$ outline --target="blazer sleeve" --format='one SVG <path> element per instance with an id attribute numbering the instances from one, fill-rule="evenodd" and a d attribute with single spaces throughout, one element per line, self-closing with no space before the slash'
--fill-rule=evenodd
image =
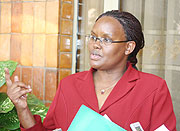
<path id="1" fill-rule="evenodd" d="M 23 128 L 20 124 L 20 127 L 21 131 L 51 131 L 55 129 L 56 129 L 54 114 L 57 102 L 58 102 L 58 100 L 60 93 L 61 84 L 59 84 L 56 94 L 50 107 L 48 111 L 44 120 L 43 124 L 42 125 L 41 118 L 39 115 L 34 115 L 34 116 L 36 123 L 33 127 L 27 129 Z"/>
<path id="2" fill-rule="evenodd" d="M 173 106 L 169 90 L 168 89 L 167 85 L 164 79 L 163 82 L 160 87 L 161 88 L 158 88 L 155 95 L 153 104 L 153 108 L 152 112 L 151 117 L 150 131 L 153 131 L 164 124 L 168 130 L 172 131 L 176 131 L 176 118 L 173 110 Z"/>

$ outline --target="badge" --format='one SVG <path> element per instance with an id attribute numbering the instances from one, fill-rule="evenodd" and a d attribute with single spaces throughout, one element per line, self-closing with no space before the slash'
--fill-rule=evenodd
<path id="1" fill-rule="evenodd" d="M 139 122 L 134 123 L 130 124 L 130 126 L 132 130 L 133 131 L 144 131 L 142 127 Z"/>

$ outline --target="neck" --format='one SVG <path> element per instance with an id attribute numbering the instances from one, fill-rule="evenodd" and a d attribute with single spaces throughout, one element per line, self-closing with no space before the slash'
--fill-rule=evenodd
<path id="1" fill-rule="evenodd" d="M 104 83 L 112 83 L 118 81 L 120 81 L 118 80 L 122 77 L 126 70 L 126 65 L 124 65 L 120 68 L 111 70 L 98 70 L 95 72 L 94 73 L 94 80 L 96 81 L 100 81 Z"/>

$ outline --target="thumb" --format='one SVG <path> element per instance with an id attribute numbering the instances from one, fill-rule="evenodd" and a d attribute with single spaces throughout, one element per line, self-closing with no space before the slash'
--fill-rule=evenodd
<path id="1" fill-rule="evenodd" d="M 11 79 L 10 78 L 9 69 L 7 68 L 4 69 L 5 73 L 5 79 L 7 86 L 7 87 L 11 87 L 12 83 Z"/>

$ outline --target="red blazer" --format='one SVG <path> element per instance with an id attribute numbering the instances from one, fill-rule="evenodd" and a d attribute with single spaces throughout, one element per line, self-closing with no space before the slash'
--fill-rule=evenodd
<path id="1" fill-rule="evenodd" d="M 20 128 L 24 131 L 37 131 L 52 130 L 58 128 L 62 128 L 63 131 L 66 131 L 70 125 L 75 115 L 82 104 L 87 106 L 102 115 L 107 114 L 110 119 L 114 122 L 128 131 L 131 131 L 130 126 L 131 123 L 139 122 L 145 131 L 153 131 L 159 127 L 164 124 L 170 131 L 176 131 L 176 120 L 173 108 L 172 102 L 168 88 L 165 81 L 161 78 L 154 75 L 141 72 L 136 70 L 130 65 L 125 73 L 116 85 L 106 100 L 104 104 L 101 109 L 99 109 L 93 81 L 93 68 L 89 71 L 80 72 L 67 77 L 60 82 L 56 95 L 52 103 L 44 121 L 42 124 L 39 116 L 35 115 L 36 125 L 31 128 L 27 129 Z"/>

